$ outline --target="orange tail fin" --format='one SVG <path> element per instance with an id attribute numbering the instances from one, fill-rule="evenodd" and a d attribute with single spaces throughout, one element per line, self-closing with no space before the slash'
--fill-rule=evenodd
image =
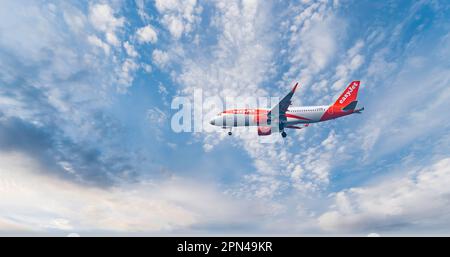
<path id="1" fill-rule="evenodd" d="M 356 101 L 359 88 L 360 84 L 360 81 L 352 81 L 346 89 L 340 96 L 336 101 L 334 104 L 334 106 L 342 108 L 347 106 L 351 103 L 355 101 Z"/>

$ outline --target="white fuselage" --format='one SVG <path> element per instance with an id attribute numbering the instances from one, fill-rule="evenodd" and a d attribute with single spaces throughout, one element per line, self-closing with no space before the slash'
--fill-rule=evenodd
<path id="1" fill-rule="evenodd" d="M 246 126 L 258 126 L 265 125 L 266 121 L 267 113 L 271 110 L 267 109 L 234 109 L 232 110 L 227 110 L 219 114 L 213 118 L 210 122 L 212 125 L 224 127 L 224 128 Z M 286 125 L 306 124 L 320 122 L 325 113 L 329 108 L 331 106 L 315 106 L 293 107 L 289 107 L 285 114 L 286 118 Z"/>

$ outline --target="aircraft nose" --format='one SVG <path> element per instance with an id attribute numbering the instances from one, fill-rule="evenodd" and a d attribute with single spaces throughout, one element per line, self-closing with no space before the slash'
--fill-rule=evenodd
<path id="1" fill-rule="evenodd" d="M 215 119 L 213 119 L 215 118 L 211 119 L 209 123 L 212 125 L 215 125 Z"/>

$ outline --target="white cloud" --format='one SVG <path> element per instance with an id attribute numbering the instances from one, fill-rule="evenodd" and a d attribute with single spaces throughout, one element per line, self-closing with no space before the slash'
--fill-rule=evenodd
<path id="1" fill-rule="evenodd" d="M 156 43 L 158 39 L 158 38 L 157 34 L 155 30 L 151 25 L 148 25 L 144 27 L 138 29 L 136 33 L 138 41 L 141 43 Z"/>
<path id="2" fill-rule="evenodd" d="M 145 232 L 152 233 L 190 230 L 197 225 L 246 222 L 247 218 L 241 216 L 241 212 L 244 207 L 240 202 L 232 201 L 214 188 L 200 182 L 194 182 L 184 179 L 171 178 L 165 181 L 154 182 L 142 182 L 137 184 L 117 186 L 110 189 L 92 188 L 49 176 L 38 164 L 28 157 L 17 153 L 4 154 L 0 155 L 0 191 L 2 195 L 9 195 L 0 199 L 0 233 L 6 233 L 16 231 L 34 231 L 40 233 L 45 233 L 50 229 L 70 231 L 75 231 L 81 234 L 85 231 L 93 232 L 98 231 L 137 232 Z"/>
<path id="3" fill-rule="evenodd" d="M 165 21 L 167 24 L 169 30 L 173 37 L 177 39 L 180 38 L 183 33 L 184 27 L 182 21 L 173 17 L 167 16 L 166 15 Z"/>
<path id="4" fill-rule="evenodd" d="M 106 102 L 101 96 L 100 90 L 110 90 L 114 85 L 108 81 L 115 80 L 115 74 L 110 72 L 103 72 L 102 69 L 114 69 L 114 65 L 111 61 L 111 48 L 109 44 L 97 36 L 92 34 L 92 29 L 85 14 L 70 4 L 63 3 L 56 5 L 57 10 L 63 10 L 63 16 L 54 15 L 45 8 L 38 7 L 36 2 L 26 1 L 26 5 L 15 2 L 4 3 L 6 8 L 1 8 L 0 15 L 1 19 L 0 26 L 3 35 L 0 40 L 0 47 L 8 50 L 8 55 L 15 56 L 14 64 L 6 58 L 1 58 L 0 64 L 2 77 L 21 78 L 25 79 L 22 86 L 30 86 L 36 90 L 43 90 L 49 97 L 49 103 L 55 108 L 55 112 L 71 112 L 71 122 L 80 121 L 78 112 L 71 111 L 71 101 L 85 101 L 89 98 L 98 105 L 102 105 Z M 15 114 L 21 113 L 20 118 L 35 120 L 39 110 L 34 108 L 26 108 L 26 102 L 23 108 L 15 109 Z M 96 83 L 95 88 L 88 84 L 87 79 L 74 83 L 73 79 L 89 70 L 86 76 L 94 75 Z M 33 78 L 29 72 L 24 72 L 20 67 L 19 63 L 27 63 L 34 67 Z M 8 89 L 3 86 L 1 92 L 4 96 L 9 94 L 3 92 Z M 41 67 L 43 62 L 49 63 L 45 68 Z M 12 108 L 5 107 L 4 110 L 12 110 Z M 69 115 L 61 115 L 61 117 L 69 117 Z M 103 53 L 110 56 L 105 57 Z M 78 105 L 76 109 L 80 110 Z"/>
<path id="5" fill-rule="evenodd" d="M 202 11 L 201 7 L 197 5 L 197 0 L 188 0 L 184 1 L 178 0 L 156 0 L 155 5 L 158 11 L 162 16 L 162 22 L 167 28 L 174 39 L 178 39 L 184 34 L 191 32 L 195 24 L 200 21 L 199 15 Z"/>
<path id="6" fill-rule="evenodd" d="M 138 14 L 142 20 L 146 23 L 148 23 L 151 19 L 151 17 L 146 13 L 145 8 L 145 1 L 143 0 L 136 0 L 135 2 L 137 6 L 137 10 Z"/>
<path id="7" fill-rule="evenodd" d="M 152 66 L 148 64 L 142 63 L 141 65 L 145 72 L 150 73 L 151 73 L 153 69 Z"/>
<path id="8" fill-rule="evenodd" d="M 56 167 L 52 171 L 76 179 L 83 177 L 81 169 L 77 164 L 76 155 L 85 148 L 97 149 L 102 148 L 102 159 L 114 155 L 113 141 L 118 142 L 116 135 L 121 133 L 114 129 L 119 124 L 111 115 L 104 112 L 113 102 L 117 91 L 125 86 L 117 81 L 127 83 L 132 81 L 131 77 L 134 65 L 127 60 L 122 48 L 115 49 L 113 55 L 110 45 L 102 40 L 101 33 L 92 34 L 94 30 L 88 22 L 74 22 L 75 26 L 67 20 L 88 21 L 87 17 L 73 5 L 68 2 L 55 2 L 56 10 L 62 15 L 55 15 L 35 1 L 18 1 L 4 2 L 4 7 L 10 11 L 0 8 L 0 30 L 5 36 L 0 37 L 0 49 L 8 49 L 0 52 L 0 100 L 1 115 L 6 119 L 16 120 L 46 135 L 42 137 L 52 141 L 45 152 L 52 156 L 48 163 Z M 95 168 L 98 175 L 104 172 Z M 112 133 L 107 138 L 104 133 Z M 43 156 L 36 152 L 36 157 Z M 108 167 L 111 171 L 115 167 Z"/>
<path id="9" fill-rule="evenodd" d="M 147 119 L 154 125 L 158 126 L 162 126 L 164 122 L 168 121 L 167 120 L 167 116 L 161 109 L 154 107 L 156 108 L 149 109 L 147 112 Z"/>
<path id="10" fill-rule="evenodd" d="M 83 33 L 83 29 L 84 30 L 87 23 L 87 19 L 85 15 L 80 11 L 76 9 L 72 9 L 68 8 L 68 10 L 64 10 L 63 12 L 63 16 L 65 21 L 68 25 L 71 30 L 77 33 Z"/>
<path id="11" fill-rule="evenodd" d="M 332 88 L 335 94 L 334 98 L 341 94 L 343 89 L 348 85 L 350 81 L 357 80 L 357 79 L 351 77 L 352 74 L 360 68 L 364 61 L 364 56 L 360 53 L 363 49 L 364 45 L 364 40 L 357 40 L 353 47 L 348 50 L 345 56 L 340 65 L 337 66 L 335 71 L 334 78 L 335 82 L 333 83 Z"/>
<path id="12" fill-rule="evenodd" d="M 102 49 L 106 55 L 109 55 L 110 53 L 110 46 L 106 43 L 104 42 L 96 36 L 94 35 L 89 35 L 87 39 L 89 43 L 93 45 Z"/>
<path id="13" fill-rule="evenodd" d="M 127 88 L 132 84 L 134 77 L 134 73 L 139 67 L 139 65 L 135 63 L 135 61 L 131 59 L 126 59 L 123 63 L 121 67 L 119 69 L 117 73 L 118 75 L 118 81 L 119 85 L 117 88 L 119 92 L 124 93 L 125 93 Z"/>
<path id="14" fill-rule="evenodd" d="M 115 34 L 111 32 L 107 32 L 106 35 L 106 41 L 112 45 L 114 46 L 118 46 L 120 45 L 120 41 L 119 40 Z"/>
<path id="15" fill-rule="evenodd" d="M 362 147 L 368 160 L 373 160 L 426 137 L 430 138 L 443 132 L 449 126 L 445 126 L 450 115 L 441 112 L 450 100 L 450 90 L 447 86 L 450 82 L 450 77 L 444 63 L 433 58 L 434 52 L 430 52 L 421 62 L 423 66 L 417 66 L 417 63 L 408 61 L 411 59 L 415 60 L 418 56 L 414 53 L 405 58 L 405 62 L 396 73 L 382 81 L 378 88 L 377 92 L 373 94 L 374 101 L 371 105 L 372 109 L 385 111 L 378 112 L 363 124 L 362 128 L 359 132 Z M 376 54 L 374 62 L 379 62 Z M 372 130 L 370 133 L 364 132 L 368 129 Z M 426 70 L 422 67 L 433 67 Z"/>
<path id="16" fill-rule="evenodd" d="M 299 12 L 292 20 L 285 23 L 285 26 L 289 25 L 290 34 L 288 43 L 289 47 L 287 51 L 288 59 L 291 67 L 284 75 L 284 82 L 289 82 L 300 77 L 302 84 L 310 84 L 315 75 L 324 70 L 336 55 L 338 51 L 337 40 L 338 36 L 344 33 L 345 27 L 342 20 L 335 17 L 333 10 L 335 7 L 328 1 L 319 1 L 321 2 L 304 3 L 304 5 L 293 7 Z"/>
<path id="17" fill-rule="evenodd" d="M 338 192 L 334 197 L 334 207 L 319 217 L 319 224 L 323 229 L 344 232 L 398 231 L 415 229 L 424 231 L 445 228 L 450 225 L 450 209 L 448 205 L 450 193 L 448 185 L 450 181 L 450 158 L 444 158 L 425 168 L 418 170 L 411 170 L 404 176 L 384 179 L 371 186 L 353 188 Z"/>
<path id="18" fill-rule="evenodd" d="M 387 77 L 396 69 L 398 65 L 399 64 L 393 61 L 388 61 L 386 57 L 389 53 L 389 51 L 387 47 L 376 52 L 373 57 L 370 63 L 368 68 L 367 75 L 371 78 L 383 79 Z"/>
<path id="19" fill-rule="evenodd" d="M 96 4 L 94 5 L 90 5 L 89 12 L 89 19 L 94 28 L 98 29 L 97 30 L 105 33 L 105 37 L 107 42 L 115 46 L 119 46 L 120 42 L 116 34 L 116 30 L 124 26 L 125 19 L 123 17 L 115 18 L 113 10 L 108 4 Z"/>
<path id="20" fill-rule="evenodd" d="M 164 51 L 157 49 L 155 49 L 152 54 L 152 59 L 155 64 L 161 68 L 163 68 L 167 66 L 169 62 L 170 59 L 168 53 Z"/>
<path id="21" fill-rule="evenodd" d="M 123 45 L 128 55 L 129 56 L 134 58 L 138 56 L 138 54 L 133 45 L 131 44 L 127 41 L 126 40 Z"/>

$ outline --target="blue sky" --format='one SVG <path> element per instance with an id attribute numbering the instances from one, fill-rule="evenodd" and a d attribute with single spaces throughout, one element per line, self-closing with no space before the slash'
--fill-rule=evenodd
<path id="1" fill-rule="evenodd" d="M 362 234 L 375 233 L 386 234 L 449 233 L 450 148 L 448 103 L 450 99 L 450 7 L 446 1 L 242 1 L 234 0 L 198 1 L 194 0 L 78 1 L 2 1 L 0 12 L 0 204 L 0 234 L 18 233 L 133 233 L 156 234 L 167 233 Z M 265 143 L 258 139 L 255 131 L 235 130 L 232 138 L 220 129 L 194 133 L 174 133 L 169 124 L 176 111 L 170 107 L 174 97 L 190 97 L 194 90 L 202 90 L 204 96 L 284 96 L 295 80 L 302 84 L 293 99 L 294 105 L 315 105 L 330 104 L 352 80 L 361 80 L 359 102 L 367 108 L 363 113 L 289 132 L 287 140 L 279 140 L 279 135 L 273 135 L 274 143 Z"/>

